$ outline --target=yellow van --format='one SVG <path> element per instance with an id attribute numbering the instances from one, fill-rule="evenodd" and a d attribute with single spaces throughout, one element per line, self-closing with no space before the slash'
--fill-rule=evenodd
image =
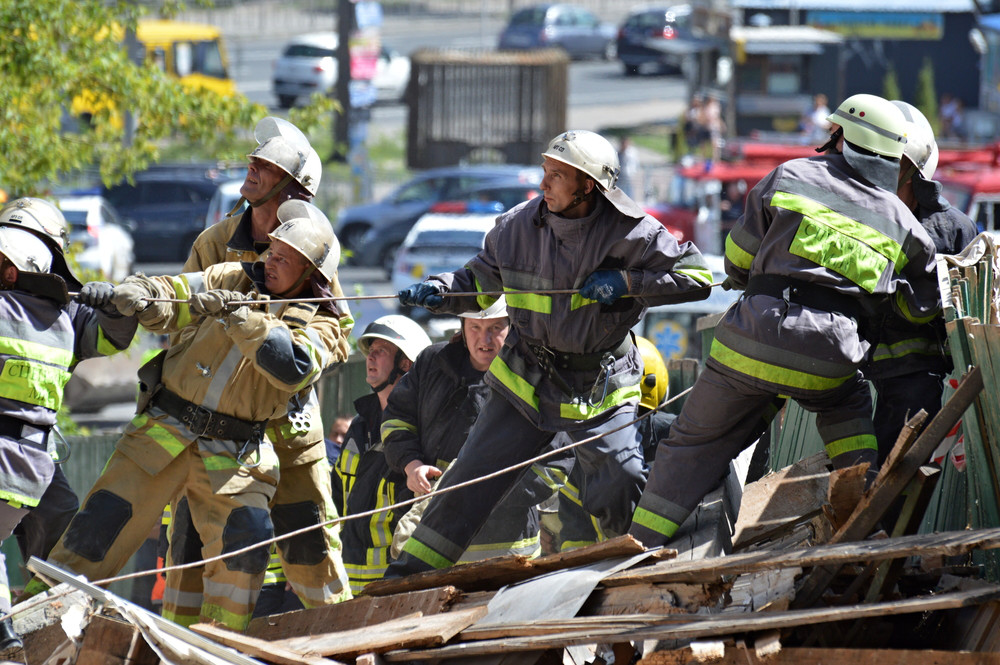
<path id="1" fill-rule="evenodd" d="M 212 90 L 221 95 L 227 96 L 235 94 L 235 83 L 229 78 L 227 59 L 221 33 L 215 26 L 170 20 L 142 19 L 137 24 L 136 37 L 146 62 L 156 64 L 165 72 L 187 86 Z M 87 118 L 97 110 L 110 107 L 110 103 L 89 92 L 85 92 L 72 100 L 71 109 L 72 115 Z M 115 41 L 124 42 L 124 31 L 117 24 L 109 30 Z"/>
<path id="2" fill-rule="evenodd" d="M 137 28 L 137 39 L 143 46 L 147 60 L 158 64 L 165 72 L 179 79 L 183 83 L 192 87 L 211 89 L 222 95 L 231 95 L 235 93 L 235 83 L 229 78 L 226 54 L 220 31 L 215 26 L 168 20 L 144 20 L 139 21 Z"/>

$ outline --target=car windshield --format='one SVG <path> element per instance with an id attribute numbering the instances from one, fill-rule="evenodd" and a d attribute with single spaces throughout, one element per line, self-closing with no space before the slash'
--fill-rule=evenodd
<path id="1" fill-rule="evenodd" d="M 63 210 L 63 215 L 73 231 L 87 230 L 87 212 L 83 210 Z"/>
<path id="2" fill-rule="evenodd" d="M 457 230 L 443 230 L 425 231 L 418 234 L 413 243 L 413 248 L 439 247 L 443 246 L 454 247 L 467 247 L 477 251 L 482 248 L 485 233 L 481 231 Z"/>
<path id="3" fill-rule="evenodd" d="M 303 57 L 314 58 L 335 57 L 335 50 L 306 44 L 293 44 L 288 46 L 284 54 L 287 57 Z"/>
<path id="4" fill-rule="evenodd" d="M 511 19 L 510 26 L 531 26 L 544 24 L 547 11 L 545 8 L 531 8 L 517 12 Z"/>

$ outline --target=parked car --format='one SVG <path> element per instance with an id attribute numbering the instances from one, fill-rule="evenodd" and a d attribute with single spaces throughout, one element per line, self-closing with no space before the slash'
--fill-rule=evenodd
<path id="1" fill-rule="evenodd" d="M 624 21 L 618 31 L 616 46 L 618 59 L 622 62 L 625 76 L 638 75 L 642 69 L 653 69 L 665 73 L 681 73 L 685 59 L 694 53 L 701 40 L 691 32 L 691 5 L 648 7 L 634 10 Z"/>
<path id="2" fill-rule="evenodd" d="M 616 31 L 613 25 L 601 21 L 591 11 L 568 4 L 543 4 L 522 9 L 514 13 L 499 37 L 498 48 L 502 50 L 522 50 L 554 47 L 562 49 L 572 58 L 600 58 L 614 60 L 616 52 Z"/>
<path id="3" fill-rule="evenodd" d="M 299 97 L 307 97 L 316 92 L 333 95 L 336 86 L 337 72 L 336 50 L 339 42 L 337 34 L 333 32 L 320 32 L 301 35 L 294 38 L 283 47 L 281 54 L 274 64 L 273 77 L 273 91 L 281 108 L 291 108 Z M 380 51 L 372 81 L 375 88 L 376 100 L 382 102 L 401 102 L 409 81 L 411 65 L 409 58 L 383 45 Z"/>
<path id="4" fill-rule="evenodd" d="M 423 281 L 427 276 L 459 269 L 482 249 L 486 234 L 494 227 L 497 214 L 496 209 L 485 212 L 464 214 L 438 213 L 432 212 L 424 215 L 412 226 L 397 252 L 391 276 L 393 290 L 400 290 L 416 282 Z M 423 316 L 428 312 L 420 307 L 401 312 L 411 316 Z"/>
<path id="5" fill-rule="evenodd" d="M 988 232 L 1000 241 L 1000 169 L 990 166 L 962 164 L 938 170 L 934 178 L 943 184 L 942 195 L 955 207 L 968 215 L 976 225 L 979 232 Z"/>
<path id="6" fill-rule="evenodd" d="M 99 274 L 98 278 L 118 283 L 133 272 L 134 259 L 134 243 L 128 227 L 130 223 L 122 219 L 111 203 L 102 196 L 92 195 L 58 197 L 55 202 L 70 225 L 69 234 L 70 245 L 79 247 L 75 256 L 79 268 Z M 84 280 L 85 275 L 78 275 Z"/>
<path id="7" fill-rule="evenodd" d="M 457 199 L 481 186 L 518 185 L 526 189 L 536 188 L 541 183 L 542 171 L 541 166 L 507 165 L 478 165 L 461 167 L 447 167 L 425 171 L 401 186 L 379 202 L 346 208 L 340 212 L 336 226 L 337 235 L 343 247 L 352 252 L 351 261 L 354 265 L 383 267 L 388 275 L 392 268 L 395 252 L 416 220 L 438 202 Z"/>
<path id="8" fill-rule="evenodd" d="M 221 183 L 209 203 L 209 207 L 205 219 L 205 229 L 225 218 L 242 197 L 240 191 L 245 179 L 245 175 L 241 177 L 231 179 Z M 246 209 L 247 205 L 245 201 L 236 213 L 240 213 Z"/>
<path id="9" fill-rule="evenodd" d="M 175 165 L 159 165 L 134 175 L 134 184 L 124 181 L 110 187 L 102 186 L 101 194 L 113 204 L 123 216 L 134 220 L 135 261 L 140 262 L 170 262 L 185 261 L 195 238 L 204 229 L 210 201 L 222 182 L 232 179 L 232 173 L 220 170 L 214 165 L 179 164 Z"/>

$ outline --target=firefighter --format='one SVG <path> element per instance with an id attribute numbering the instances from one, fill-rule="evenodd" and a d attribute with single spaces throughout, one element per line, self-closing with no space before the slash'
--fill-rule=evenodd
<path id="1" fill-rule="evenodd" d="M 318 190 L 322 171 L 321 160 L 306 138 L 293 124 L 279 118 L 265 117 L 255 127 L 256 148 L 248 156 L 248 170 L 240 195 L 251 204 L 240 214 L 232 214 L 198 235 L 182 272 L 196 272 L 226 261 L 257 261 L 270 245 L 269 234 L 278 226 L 277 209 L 286 200 L 311 201 Z M 281 471 L 271 510 L 276 536 L 337 518 L 338 514 L 331 500 L 331 469 L 325 453 L 324 429 L 315 392 L 310 388 L 294 395 L 288 406 L 288 415 L 269 423 L 268 439 L 273 442 Z M 285 596 L 285 579 L 306 608 L 339 602 L 350 597 L 337 525 L 322 531 L 312 531 L 277 543 L 277 565 L 271 565 L 258 610 L 286 606 L 283 597 L 270 599 L 270 595 Z M 167 571 L 162 616 L 187 626 L 198 618 L 201 605 L 203 566 Z M 169 531 L 168 567 L 200 560 L 201 540 L 190 519 L 190 510 L 177 506 Z M 355 323 L 344 301 L 335 301 L 342 333 L 348 334 Z M 331 280 L 329 295 L 343 296 L 338 280 Z"/>
<path id="2" fill-rule="evenodd" d="M 880 336 L 864 372 L 877 390 L 874 418 L 880 464 L 887 457 L 908 417 L 923 408 L 932 419 L 941 408 L 944 378 L 953 370 L 950 354 L 945 350 L 946 335 L 943 318 L 939 317 L 928 324 L 917 326 L 898 316 L 887 316 L 880 327 Z M 978 231 L 971 219 L 941 196 L 941 184 L 933 180 L 938 160 L 938 149 L 931 125 L 920 111 L 908 103 L 894 100 L 894 104 L 902 111 L 908 123 L 907 141 L 901 160 L 898 195 L 927 232 L 938 254 L 959 254 L 975 237 Z"/>
<path id="3" fill-rule="evenodd" d="M 579 497 L 579 489 L 582 480 L 578 470 L 574 467 L 565 486 L 560 489 L 558 508 L 559 550 L 564 551 L 602 541 L 607 539 L 596 519 L 582 508 Z M 636 337 L 636 343 L 643 360 L 643 374 L 640 384 L 641 395 L 637 411 L 637 416 L 643 416 L 661 405 L 669 396 L 669 381 L 666 365 L 660 352 L 652 342 L 643 337 Z M 644 458 L 648 465 L 652 463 L 658 442 L 667 435 L 676 415 L 665 410 L 657 410 L 641 420 L 639 424 Z"/>
<path id="4" fill-rule="evenodd" d="M 370 323 L 358 340 L 358 348 L 366 357 L 366 381 L 373 392 L 356 399 L 357 414 L 351 422 L 336 467 L 335 491 L 339 491 L 344 515 L 353 515 L 398 502 L 401 490 L 404 498 L 408 498 L 404 476 L 390 473 L 383 452 L 380 431 L 384 412 L 390 395 L 423 349 L 430 345 L 430 339 L 418 323 L 402 315 L 386 315 Z M 343 527 L 344 559 L 352 591 L 357 594 L 370 582 L 381 578 L 388 563 L 388 550 L 399 515 L 394 511 L 385 511 L 368 517 L 348 520 Z"/>
<path id="5" fill-rule="evenodd" d="M 245 302 L 265 297 L 323 296 L 337 278 L 340 247 L 327 218 L 312 204 L 292 199 L 278 208 L 279 227 L 270 235 L 272 242 L 265 262 L 225 263 L 174 277 L 133 276 L 114 288 L 110 300 L 125 315 L 135 314 L 143 326 L 155 332 L 180 333 L 165 355 L 159 377 L 143 376 L 152 388 L 141 393 L 137 416 L 130 422 L 103 472 L 52 553 L 49 561 L 94 580 L 116 574 L 141 543 L 169 499 L 184 492 L 203 544 L 203 559 L 235 551 L 271 537 L 273 530 L 268 508 L 278 480 L 277 458 L 265 432 L 269 420 L 283 416 L 292 396 L 317 380 L 324 368 L 347 359 L 349 347 L 335 307 L 327 303 L 279 303 L 259 309 Z M 200 621 L 216 621 L 236 631 L 246 629 L 268 564 L 268 548 L 263 546 L 207 565 Z M 37 578 L 28 583 L 26 596 L 46 588 Z M 182 298 L 184 303 L 149 302 L 149 298 Z"/>
<path id="6" fill-rule="evenodd" d="M 552 139 L 543 155 L 542 195 L 503 213 L 486 238 L 484 249 L 461 270 L 433 276 L 398 293 L 402 304 L 456 313 L 493 304 L 494 297 L 443 297 L 449 292 L 506 292 L 511 325 L 507 341 L 485 377 L 491 392 L 450 475 L 442 483 L 446 487 L 502 469 L 536 455 L 561 430 L 575 440 L 604 435 L 573 450 L 585 480 L 580 501 L 609 534 L 624 534 L 647 476 L 637 427 L 628 425 L 640 396 L 641 359 L 630 332 L 649 306 L 708 297 L 711 275 L 699 251 L 690 242 L 679 245 L 670 233 L 616 186 L 620 166 L 615 148 L 600 135 L 586 131 L 567 131 Z M 432 499 L 421 522 L 387 573 L 397 575 L 450 566 L 458 560 L 495 506 L 525 471 L 519 470 Z M 549 294 L 548 290 L 574 289 L 574 294 Z"/>
<path id="7" fill-rule="evenodd" d="M 79 285 L 63 261 L 54 260 L 59 253 L 49 232 L 59 233 L 66 225 L 61 212 L 49 202 L 34 198 L 20 198 L 9 203 L 0 210 L 0 365 L 0 489 L 0 542 L 10 536 L 15 527 L 39 505 L 58 469 L 52 455 L 54 428 L 63 397 L 63 389 L 75 365 L 83 359 L 116 353 L 129 345 L 136 329 L 135 321 L 93 306 L 95 295 L 110 286 L 92 282 L 80 288 L 80 302 L 68 302 L 66 281 Z M 9 617 L 0 622 L 0 660 L 19 658 L 23 645 Z M 4 556 L 0 552 L 0 613 L 7 614 L 12 608 Z M 36 528 L 31 530 L 30 553 L 35 554 L 46 548 L 52 531 L 36 520 Z M 65 486 L 74 501 L 76 496 Z"/>
<path id="8" fill-rule="evenodd" d="M 835 149 L 834 154 L 791 160 L 773 170 L 750 192 L 746 212 L 727 238 L 725 264 L 730 284 L 745 291 L 719 322 L 706 364 L 671 431 L 659 445 L 650 478 L 634 516 L 630 533 L 649 548 L 667 542 L 705 494 L 721 480 L 731 459 L 764 430 L 761 416 L 780 395 L 796 399 L 804 408 L 817 414 L 817 427 L 835 468 L 869 463 L 869 482 L 874 476 L 878 454 L 872 421 L 870 390 L 858 372 L 874 336 L 873 314 L 891 307 L 910 322 L 928 322 L 940 308 L 934 271 L 934 251 L 930 239 L 895 193 L 907 127 L 903 113 L 886 99 L 862 93 L 845 100 L 829 118 L 835 130 L 821 151 Z"/>
<path id="9" fill-rule="evenodd" d="M 427 494 L 459 454 L 490 390 L 484 381 L 485 373 L 503 345 L 509 330 L 509 321 L 503 296 L 486 309 L 461 313 L 461 330 L 451 340 L 433 345 L 424 350 L 390 397 L 381 430 L 386 459 L 391 470 L 404 475 L 410 496 Z M 563 455 L 560 459 L 537 464 L 497 506 L 459 561 L 463 563 L 512 554 L 533 558 L 540 554 L 538 504 L 548 499 L 564 482 L 572 462 L 572 455 Z M 411 507 L 394 531 L 393 552 L 397 558 L 402 545 L 419 522 L 429 500 Z"/>

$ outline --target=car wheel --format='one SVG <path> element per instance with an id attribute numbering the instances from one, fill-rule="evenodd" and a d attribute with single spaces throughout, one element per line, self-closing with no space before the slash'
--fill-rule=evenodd
<path id="1" fill-rule="evenodd" d="M 383 250 L 380 264 L 387 277 L 391 279 L 393 271 L 396 255 L 400 246 L 400 243 L 392 243 Z"/>
<path id="2" fill-rule="evenodd" d="M 624 75 L 628 77 L 637 76 L 639 73 L 639 67 L 636 65 L 623 64 L 623 69 Z"/>
<path id="3" fill-rule="evenodd" d="M 278 95 L 278 104 L 279 108 L 286 109 L 292 108 L 294 105 L 296 100 L 296 96 L 286 95 Z"/>
<path id="4" fill-rule="evenodd" d="M 610 40 L 605 46 L 603 52 L 603 59 L 606 61 L 611 61 L 617 58 L 617 42 L 614 40 Z"/>

